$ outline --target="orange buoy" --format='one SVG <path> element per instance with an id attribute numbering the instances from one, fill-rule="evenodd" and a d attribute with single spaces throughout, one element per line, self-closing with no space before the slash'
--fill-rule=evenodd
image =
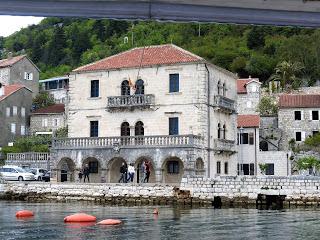
<path id="1" fill-rule="evenodd" d="M 99 225 L 118 225 L 122 223 L 122 221 L 117 219 L 107 219 L 103 220 L 97 223 Z"/>
<path id="2" fill-rule="evenodd" d="M 83 213 L 78 213 L 76 214 L 70 215 L 64 218 L 64 222 L 94 222 L 96 221 L 96 217 L 94 216 Z"/>
<path id="3" fill-rule="evenodd" d="M 30 217 L 34 216 L 34 213 L 32 211 L 26 210 L 23 210 L 16 212 L 16 217 Z"/>
<path id="4" fill-rule="evenodd" d="M 158 209 L 156 207 L 153 212 L 153 214 L 154 214 L 158 215 L 159 213 Z"/>

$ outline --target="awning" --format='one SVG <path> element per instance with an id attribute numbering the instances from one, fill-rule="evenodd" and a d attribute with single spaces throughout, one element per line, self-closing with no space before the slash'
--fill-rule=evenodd
<path id="1" fill-rule="evenodd" d="M 314 27 L 320 27 L 320 1 L 310 0 L 206 0 L 130 0 L 126 1 L 110 0 L 0 0 L 0 14 L 3 15 L 49 16 L 70 17 L 110 18 L 109 19 L 148 20 L 194 22 L 208 22 L 269 25 L 284 25 Z"/>
<path id="2" fill-rule="evenodd" d="M 63 80 L 67 80 L 70 78 L 68 77 L 55 77 L 53 78 L 45 79 L 43 80 L 39 80 L 39 83 L 42 83 L 56 81 Z"/>

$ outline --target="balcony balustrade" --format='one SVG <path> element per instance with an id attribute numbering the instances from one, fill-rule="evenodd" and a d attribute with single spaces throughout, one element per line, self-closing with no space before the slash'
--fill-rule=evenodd
<path id="1" fill-rule="evenodd" d="M 111 110 L 114 109 L 121 108 L 119 109 L 129 108 L 140 107 L 147 108 L 155 104 L 155 96 L 152 94 L 148 94 L 144 95 L 134 95 L 116 96 L 108 97 L 108 99 L 107 108 Z"/>
<path id="2" fill-rule="evenodd" d="M 228 111 L 232 113 L 233 112 L 235 112 L 235 101 L 224 96 L 218 95 L 216 95 L 215 98 L 215 105 L 218 107 Z"/>
<path id="3" fill-rule="evenodd" d="M 236 152 L 236 150 L 235 141 L 233 140 L 219 139 L 215 139 L 214 142 L 214 149 L 215 151 L 230 152 Z"/>
<path id="4" fill-rule="evenodd" d="M 164 136 L 141 136 L 119 137 L 109 137 L 87 138 L 69 138 L 53 139 L 53 149 L 71 149 L 102 148 L 119 148 L 123 147 L 125 148 L 148 147 L 193 147 L 202 145 L 202 139 L 200 136 L 190 135 L 166 135 Z"/>
<path id="5" fill-rule="evenodd" d="M 49 169 L 50 167 L 50 153 L 38 152 L 28 152 L 24 153 L 8 153 L 5 162 L 8 165 L 14 165 L 31 167 L 38 168 L 42 168 Z"/>

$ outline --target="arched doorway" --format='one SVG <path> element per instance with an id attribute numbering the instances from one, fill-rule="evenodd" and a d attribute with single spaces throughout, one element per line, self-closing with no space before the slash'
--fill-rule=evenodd
<path id="1" fill-rule="evenodd" d="M 143 171 L 144 168 L 142 166 L 143 162 L 151 161 L 150 162 L 150 170 L 149 183 L 154 183 L 156 182 L 156 178 L 155 174 L 154 165 L 150 159 L 146 157 L 142 157 L 138 159 L 137 159 L 135 163 L 135 170 L 136 174 L 135 175 L 134 182 L 139 183 L 143 183 L 144 177 L 145 179 L 145 174 Z"/>
<path id="2" fill-rule="evenodd" d="M 138 121 L 135 125 L 135 143 L 138 145 L 142 145 L 143 143 L 144 138 L 142 137 L 138 137 L 140 136 L 144 136 L 144 125 L 142 121 Z"/>
<path id="3" fill-rule="evenodd" d="M 126 145 L 129 144 L 130 138 L 129 139 L 130 135 L 130 126 L 128 122 L 123 122 L 121 125 L 121 133 L 120 133 L 122 138 L 121 139 L 121 143 L 122 145 Z"/>
<path id="4" fill-rule="evenodd" d="M 129 82 L 128 80 L 124 80 L 121 84 L 121 96 L 126 96 L 130 95 L 130 87 Z"/>
<path id="5" fill-rule="evenodd" d="M 75 164 L 73 160 L 69 158 L 62 158 L 59 162 L 57 166 L 57 180 L 58 182 L 62 182 L 71 181 L 71 182 L 75 181 L 75 168 L 76 168 Z"/>
<path id="6" fill-rule="evenodd" d="M 259 147 L 261 151 L 268 151 L 268 143 L 267 142 L 263 140 L 263 141 L 260 142 Z"/>
<path id="7" fill-rule="evenodd" d="M 196 161 L 195 166 L 195 174 L 198 176 L 203 176 L 204 174 L 204 163 L 202 159 L 200 158 L 199 157 Z"/>
<path id="8" fill-rule="evenodd" d="M 111 159 L 108 164 L 108 182 L 113 183 L 118 183 L 119 180 L 121 175 L 120 172 L 120 168 L 122 165 L 122 163 L 126 163 L 126 162 L 123 158 L 117 157 L 112 159 Z"/>
<path id="9" fill-rule="evenodd" d="M 178 157 L 171 157 L 167 159 L 166 159 L 162 167 L 163 177 L 164 183 L 176 183 L 180 184 L 184 172 L 184 168 L 183 163 Z"/>
<path id="10" fill-rule="evenodd" d="M 138 79 L 136 82 L 135 87 L 136 87 L 135 94 L 138 95 L 143 95 L 144 93 L 144 81 L 142 79 Z"/>
<path id="11" fill-rule="evenodd" d="M 82 168 L 83 170 L 87 163 L 88 164 L 89 170 L 89 178 L 90 182 L 95 183 L 100 183 L 101 181 L 101 166 L 99 162 L 96 158 L 92 157 L 89 157 L 85 159 L 82 164 Z"/>

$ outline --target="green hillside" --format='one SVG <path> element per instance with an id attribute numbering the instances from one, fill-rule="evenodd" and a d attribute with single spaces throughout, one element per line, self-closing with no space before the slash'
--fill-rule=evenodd
<path id="1" fill-rule="evenodd" d="M 293 63 L 297 62 L 302 64 L 303 68 L 300 78 L 303 85 L 312 85 L 320 76 L 320 30 L 299 28 L 251 26 L 218 24 L 194 24 L 147 22 L 134 22 L 106 20 L 46 18 L 39 24 L 28 27 L 8 37 L 0 39 L 1 57 L 5 58 L 8 51 L 16 54 L 27 53 L 42 71 L 41 78 L 46 78 L 66 73 L 77 66 L 89 63 L 133 47 L 169 43 L 175 44 L 205 58 L 213 63 L 236 73 L 241 77 L 258 77 L 263 81 L 269 79 L 277 64 L 285 60 Z"/>

